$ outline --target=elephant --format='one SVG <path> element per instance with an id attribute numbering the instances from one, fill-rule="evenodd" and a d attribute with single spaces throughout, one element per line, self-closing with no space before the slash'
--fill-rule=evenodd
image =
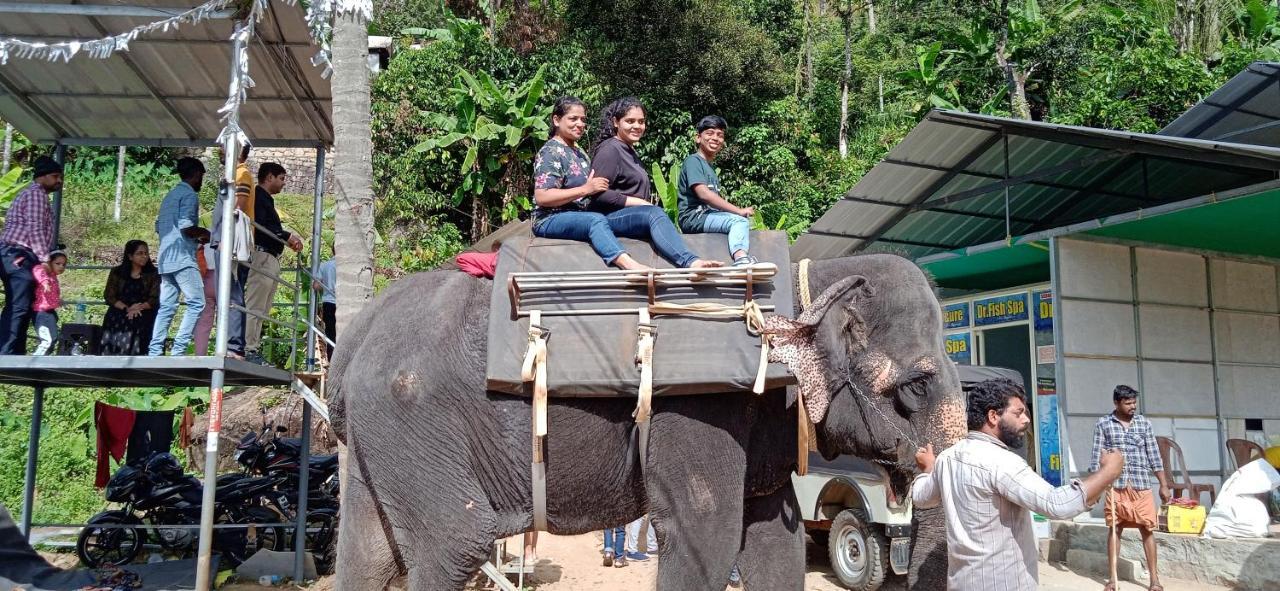
<path id="1" fill-rule="evenodd" d="M 723 589 L 736 563 L 746 589 L 802 590 L 805 564 L 803 529 L 790 477 L 797 466 L 797 392 L 804 392 L 818 450 L 827 458 L 851 453 L 886 465 L 900 499 L 913 475 L 916 446 L 956 442 L 964 433 L 963 397 L 956 370 L 943 351 L 941 308 L 928 277 L 909 260 L 890 254 L 871 254 L 810 262 L 807 282 L 814 301 L 795 321 L 773 316 L 805 337 L 789 345 L 809 366 L 796 369 L 802 385 L 756 393 L 736 392 L 654 398 L 646 464 L 642 468 L 637 450 L 633 398 L 552 398 L 548 410 L 549 433 L 546 439 L 547 529 L 552 534 L 575 535 L 623 524 L 649 513 L 658 538 L 658 588 L 681 590 Z M 392 579 L 406 574 L 410 590 L 461 590 L 492 552 L 494 541 L 532 528 L 531 399 L 485 390 L 486 331 L 492 282 L 455 271 L 439 270 L 407 276 L 385 289 L 350 323 L 329 369 L 329 400 L 334 427 L 348 446 L 337 562 L 338 590 L 384 589 Z M 915 588 L 942 588 L 946 569 L 940 516 L 927 516 L 920 525 L 910 580 Z"/>

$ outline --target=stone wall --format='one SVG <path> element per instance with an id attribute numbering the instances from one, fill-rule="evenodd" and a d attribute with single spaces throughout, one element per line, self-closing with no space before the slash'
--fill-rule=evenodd
<path id="1" fill-rule="evenodd" d="M 251 150 L 248 166 L 255 179 L 260 165 L 266 162 L 275 162 L 283 166 L 287 172 L 286 193 L 310 195 L 314 193 L 316 150 L 309 148 L 255 148 Z M 331 196 L 333 192 L 333 171 L 334 153 L 331 151 L 325 154 L 325 196 Z M 204 161 L 212 164 L 210 174 L 221 176 L 220 162 L 215 163 L 214 151 L 210 148 Z"/>

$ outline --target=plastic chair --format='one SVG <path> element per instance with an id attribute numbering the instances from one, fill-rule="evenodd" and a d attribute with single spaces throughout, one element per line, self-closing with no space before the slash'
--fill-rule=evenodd
<path id="1" fill-rule="evenodd" d="M 1156 438 L 1161 458 L 1164 465 L 1164 474 L 1174 497 L 1194 498 L 1198 503 L 1202 494 L 1207 492 L 1210 497 L 1211 503 L 1216 502 L 1216 487 L 1211 484 L 1199 484 L 1191 482 L 1190 476 L 1186 466 L 1185 457 L 1179 445 L 1169 437 L 1157 436 Z M 1180 481 L 1174 477 L 1173 464 L 1173 459 L 1176 459 L 1181 477 Z M 1179 496 L 1179 491 L 1183 491 L 1185 493 Z"/>
<path id="2" fill-rule="evenodd" d="M 1226 440 L 1225 444 L 1232 457 L 1234 464 L 1233 470 L 1237 470 L 1242 466 L 1257 459 L 1265 457 L 1265 450 L 1259 445 L 1251 441 L 1243 439 L 1234 438 Z"/>

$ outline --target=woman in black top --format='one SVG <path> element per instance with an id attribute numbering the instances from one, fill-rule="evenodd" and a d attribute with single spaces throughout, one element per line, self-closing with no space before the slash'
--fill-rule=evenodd
<path id="1" fill-rule="evenodd" d="M 141 240 L 132 240 L 126 243 L 122 263 L 110 270 L 104 294 L 108 310 L 104 319 L 100 348 L 100 355 L 146 355 L 159 303 L 160 276 L 150 258 L 147 243 Z"/>
<path id="2" fill-rule="evenodd" d="M 575 97 L 561 97 L 555 104 L 552 117 L 552 136 L 540 150 L 534 164 L 534 235 L 541 237 L 588 241 L 606 264 L 625 269 L 648 269 L 628 254 L 617 240 L 618 236 L 651 239 L 659 253 L 677 266 L 698 268 L 720 266 L 720 262 L 700 260 L 688 250 L 664 211 L 650 204 L 648 179 L 628 143 L 624 146 L 631 153 L 632 167 L 623 170 L 618 157 L 626 153 L 611 147 L 602 152 L 608 174 L 597 172 L 577 144 L 585 129 L 585 107 Z M 643 132 L 643 110 L 634 99 L 625 99 L 635 103 L 620 111 L 624 115 L 638 108 L 641 136 Z M 607 110 L 605 118 L 611 136 L 615 134 L 615 118 Z M 613 185 L 615 176 L 622 184 L 620 189 Z M 615 101 L 611 110 L 623 101 Z"/>

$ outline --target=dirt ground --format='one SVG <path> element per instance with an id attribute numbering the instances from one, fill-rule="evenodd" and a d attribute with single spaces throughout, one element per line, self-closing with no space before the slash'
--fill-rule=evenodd
<path id="1" fill-rule="evenodd" d="M 654 589 L 656 584 L 656 557 L 644 562 L 631 561 L 623 568 L 602 566 L 601 554 L 602 538 L 600 533 L 575 536 L 540 535 L 538 550 L 539 558 L 533 575 L 525 579 L 525 591 L 577 591 L 631 589 Z M 1086 576 L 1072 572 L 1063 565 L 1040 563 L 1040 589 L 1046 591 L 1081 591 L 1102 590 L 1104 578 L 1097 576 Z M 806 591 L 843 591 L 828 566 L 825 551 L 810 542 L 807 547 Z M 1163 581 L 1166 591 L 1228 591 L 1229 588 L 1169 579 Z M 232 582 L 219 587 L 221 591 L 262 591 L 269 588 L 250 583 Z M 44 554 L 62 568 L 74 567 L 76 562 L 73 554 Z M 307 586 L 309 591 L 333 591 L 333 577 L 326 577 Z M 884 587 L 885 591 L 901 589 L 905 578 L 892 576 Z M 472 591 L 495 589 L 477 579 L 466 590 Z M 1119 591 L 1142 591 L 1146 586 L 1123 582 Z M 517 552 L 521 542 L 519 537 L 508 540 L 507 552 Z"/>

